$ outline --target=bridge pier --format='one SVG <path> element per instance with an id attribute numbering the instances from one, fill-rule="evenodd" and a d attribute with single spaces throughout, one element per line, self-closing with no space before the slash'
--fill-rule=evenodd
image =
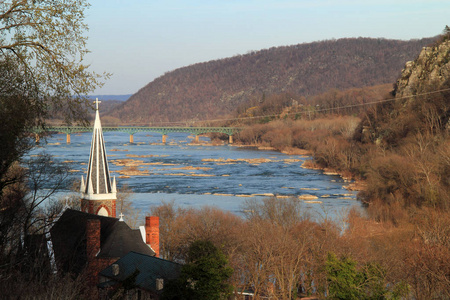
<path id="1" fill-rule="evenodd" d="M 124 126 L 118 126 L 114 127 L 103 127 L 103 132 L 110 131 L 116 131 L 125 132 L 129 134 L 130 143 L 134 143 L 134 139 L 133 134 L 139 132 L 154 132 L 162 134 L 162 143 L 167 143 L 167 137 L 168 133 L 179 132 L 189 133 L 191 135 L 195 135 L 193 142 L 199 143 L 199 135 L 212 132 L 216 132 L 230 135 L 229 136 L 229 144 L 233 143 L 232 135 L 242 130 L 241 128 L 227 127 L 158 127 Z M 70 145 L 71 141 L 70 134 L 80 132 L 92 132 L 91 127 L 77 126 L 50 126 L 45 129 L 49 132 L 66 133 L 66 143 Z M 40 128 L 36 128 L 31 131 L 36 134 L 41 134 Z M 37 143 L 39 140 L 39 136 L 35 136 Z"/>
<path id="2" fill-rule="evenodd" d="M 231 135 L 229 135 L 229 144 L 233 144 L 233 136 Z"/>

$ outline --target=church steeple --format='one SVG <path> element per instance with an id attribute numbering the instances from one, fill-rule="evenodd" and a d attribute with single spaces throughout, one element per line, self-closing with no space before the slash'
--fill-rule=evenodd
<path id="1" fill-rule="evenodd" d="M 96 106 L 95 118 L 90 153 L 86 181 L 82 176 L 80 188 L 81 196 L 81 205 L 82 211 L 97 214 L 115 217 L 116 215 L 116 182 L 115 177 L 111 184 L 111 181 L 108 164 L 105 145 L 103 135 L 98 108 L 99 102 L 97 98 L 95 102 Z"/>

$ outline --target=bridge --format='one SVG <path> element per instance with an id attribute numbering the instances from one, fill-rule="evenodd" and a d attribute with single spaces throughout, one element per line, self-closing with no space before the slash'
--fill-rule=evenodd
<path id="1" fill-rule="evenodd" d="M 160 133 L 162 136 L 162 143 L 166 143 L 167 137 L 168 134 L 177 132 L 188 133 L 195 135 L 195 142 L 199 142 L 199 135 L 207 133 L 221 133 L 229 135 L 229 143 L 233 144 L 233 135 L 239 132 L 243 128 L 231 127 L 155 127 L 133 126 L 125 126 L 105 127 L 101 126 L 103 131 L 127 132 L 130 136 L 130 143 L 134 143 L 134 134 L 140 132 L 149 132 Z M 74 126 L 50 126 L 45 128 L 47 132 L 51 132 L 66 133 L 66 143 L 71 144 L 70 134 L 82 132 L 92 132 L 92 127 Z M 39 136 L 42 132 L 35 130 L 37 141 L 39 140 Z"/>

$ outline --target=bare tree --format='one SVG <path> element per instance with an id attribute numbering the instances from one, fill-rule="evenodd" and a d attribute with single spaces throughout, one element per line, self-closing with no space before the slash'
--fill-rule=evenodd
<path id="1" fill-rule="evenodd" d="M 17 184 L 8 186 L 2 198 L 2 204 L 0 216 L 1 239 L 0 256 L 0 269 L 2 285 L 17 277 L 35 283 L 44 282 L 51 274 L 51 268 L 47 245 L 47 236 L 51 225 L 61 208 L 56 200 L 56 192 L 66 184 L 68 175 L 67 165 L 59 165 L 52 162 L 50 156 L 43 154 L 24 162 L 24 167 L 15 166 L 16 172 L 22 173 L 23 180 Z"/>

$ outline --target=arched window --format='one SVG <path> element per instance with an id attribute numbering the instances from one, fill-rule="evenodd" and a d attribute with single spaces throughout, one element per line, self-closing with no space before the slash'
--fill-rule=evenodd
<path id="1" fill-rule="evenodd" d="M 98 211 L 98 213 L 96 214 L 103 216 L 109 216 L 108 210 L 104 207 L 101 207 Z"/>

